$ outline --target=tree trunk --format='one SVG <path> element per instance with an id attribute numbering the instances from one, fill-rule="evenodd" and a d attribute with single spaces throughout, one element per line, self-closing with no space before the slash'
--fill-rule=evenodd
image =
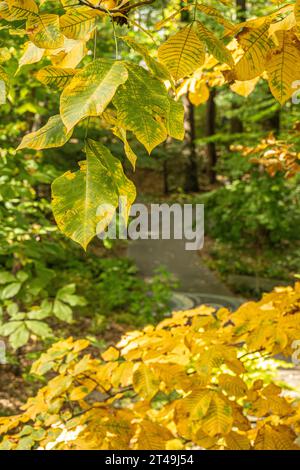
<path id="1" fill-rule="evenodd" d="M 237 18 L 239 22 L 243 22 L 246 21 L 246 13 L 247 11 L 246 0 L 236 0 L 236 8 Z"/>
<path id="2" fill-rule="evenodd" d="M 206 113 L 206 136 L 209 137 L 215 135 L 216 129 L 216 106 L 215 101 L 216 91 L 213 87 L 210 91 L 210 96 L 207 102 Z M 208 162 L 209 176 L 210 183 L 216 183 L 216 175 L 215 166 L 217 162 L 217 153 L 216 146 L 215 142 L 209 142 L 206 149 L 207 153 Z"/>
<path id="3" fill-rule="evenodd" d="M 184 123 L 185 133 L 185 137 L 183 145 L 183 155 L 185 159 L 185 178 L 184 189 L 187 193 L 191 192 L 195 192 L 199 191 L 199 187 L 197 173 L 197 160 L 195 142 L 195 130 L 194 107 L 189 100 L 187 96 L 185 96 L 184 99 L 185 116 Z"/>

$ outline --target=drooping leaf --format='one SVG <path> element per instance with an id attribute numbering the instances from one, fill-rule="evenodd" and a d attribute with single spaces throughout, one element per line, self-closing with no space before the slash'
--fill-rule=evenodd
<path id="1" fill-rule="evenodd" d="M 170 107 L 168 112 L 166 115 L 166 122 L 167 132 L 169 136 L 179 140 L 183 140 L 185 132 L 184 127 L 184 109 L 182 101 L 176 101 L 168 95 L 169 103 Z"/>
<path id="2" fill-rule="evenodd" d="M 72 39 L 64 38 L 64 42 L 63 46 L 58 49 L 47 51 L 48 54 L 50 51 L 50 58 L 52 63 L 55 67 L 64 68 L 76 68 L 86 54 L 87 53 L 86 42 L 82 40 L 76 40 Z"/>
<path id="3" fill-rule="evenodd" d="M 131 36 L 126 36 L 121 39 L 126 42 L 131 48 L 139 54 L 142 55 L 150 71 L 158 78 L 162 80 L 171 80 L 170 74 L 165 66 L 161 63 L 156 60 L 152 57 L 150 55 L 146 46 L 142 45 L 134 40 Z"/>
<path id="4" fill-rule="evenodd" d="M 81 245 L 85 249 L 94 236 L 106 227 L 114 215 L 115 209 L 119 204 L 119 196 L 127 196 L 127 204 L 126 211 L 128 216 L 129 208 L 135 198 L 135 187 L 124 175 L 121 163 L 113 157 L 107 148 L 101 144 L 88 139 L 86 147 L 86 161 L 80 163 L 80 170 L 74 173 L 68 172 L 56 179 L 52 185 L 52 206 L 54 215 L 59 228 L 67 236 Z M 99 208 L 105 209 L 99 213 Z"/>
<path id="5" fill-rule="evenodd" d="M 267 23 L 259 28 L 255 29 L 244 28 L 242 32 L 238 36 L 238 41 L 244 51 L 244 54 L 235 67 L 236 80 L 250 80 L 260 75 L 266 68 L 266 63 L 268 54 L 271 50 L 272 42 L 268 35 L 269 23 Z"/>
<path id="6" fill-rule="evenodd" d="M 230 67 L 234 67 L 234 62 L 232 56 L 230 52 L 222 42 L 215 34 L 205 27 L 205 25 L 199 21 L 197 23 L 197 27 L 196 31 L 198 36 L 201 41 L 205 43 L 208 50 L 219 62 L 228 64 Z"/>
<path id="7" fill-rule="evenodd" d="M 17 149 L 18 150 L 25 148 L 29 148 L 37 150 L 56 147 L 60 147 L 64 145 L 69 139 L 73 131 L 67 132 L 65 127 L 61 119 L 60 115 L 55 115 L 50 118 L 45 126 L 34 132 L 28 134 L 23 137 L 22 141 Z"/>
<path id="8" fill-rule="evenodd" d="M 113 104 L 117 107 L 117 121 L 124 128 L 133 132 L 137 138 L 145 147 L 149 153 L 158 145 L 167 138 L 167 132 L 166 127 L 163 121 L 170 108 L 168 96 L 165 86 L 158 80 L 153 77 L 144 68 L 131 64 L 127 64 L 128 72 L 128 79 L 126 83 L 119 88 L 113 100 Z"/>
<path id="9" fill-rule="evenodd" d="M 300 75 L 300 43 L 292 32 L 285 31 L 279 31 L 275 34 L 278 41 L 278 47 L 272 50 L 268 56 L 266 69 L 267 69 L 269 85 L 272 93 L 277 100 L 283 105 L 292 95 L 296 91 L 293 87 L 293 82 L 299 79 Z"/>
<path id="10" fill-rule="evenodd" d="M 137 160 L 137 156 L 133 150 L 128 142 L 126 132 L 126 130 L 121 127 L 114 127 L 113 130 L 114 135 L 119 138 L 123 142 L 124 146 L 124 150 L 126 155 L 128 159 L 132 165 L 133 169 L 135 169 L 136 161 Z"/>
<path id="11" fill-rule="evenodd" d="M 205 56 L 205 50 L 203 42 L 200 41 L 194 30 L 194 25 L 188 25 L 177 33 L 169 38 L 166 42 L 161 45 L 158 50 L 158 58 L 167 68 L 175 80 L 188 76 L 204 64 Z"/>
<path id="12" fill-rule="evenodd" d="M 86 117 L 100 115 L 105 109 L 112 99 L 116 91 L 120 85 L 127 81 L 128 75 L 126 68 L 122 62 L 115 61 L 107 59 L 98 59 L 85 67 L 79 72 L 74 77 L 66 87 L 62 93 L 60 107 L 62 119 L 68 131 L 74 127 L 79 121 Z"/>

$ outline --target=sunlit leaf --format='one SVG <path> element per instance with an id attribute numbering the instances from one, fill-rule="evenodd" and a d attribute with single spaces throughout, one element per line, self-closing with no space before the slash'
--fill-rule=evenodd
<path id="1" fill-rule="evenodd" d="M 60 108 L 62 119 L 68 130 L 72 129 L 79 121 L 86 117 L 100 115 L 105 109 L 112 99 L 118 87 L 126 81 L 128 76 L 125 66 L 120 62 L 107 59 L 98 59 L 85 67 L 74 77 L 64 90 L 61 96 Z"/>
<path id="2" fill-rule="evenodd" d="M 68 172 L 56 179 L 52 185 L 52 206 L 54 215 L 59 228 L 67 236 L 81 245 L 85 249 L 94 236 L 106 227 L 112 218 L 116 208 L 119 204 L 119 196 L 127 196 L 126 214 L 128 218 L 129 207 L 135 198 L 135 187 L 124 175 L 121 163 L 111 155 L 108 149 L 99 143 L 89 140 L 86 146 L 86 161 L 80 163 L 80 170 L 74 173 Z M 104 210 L 99 212 L 99 208 Z"/>
<path id="3" fill-rule="evenodd" d="M 45 126 L 34 132 L 28 134 L 24 136 L 21 143 L 18 148 L 18 150 L 25 148 L 29 148 L 37 150 L 55 147 L 59 147 L 64 145 L 68 141 L 71 136 L 72 132 L 67 133 L 66 129 L 61 119 L 60 115 L 56 115 L 51 117 Z"/>

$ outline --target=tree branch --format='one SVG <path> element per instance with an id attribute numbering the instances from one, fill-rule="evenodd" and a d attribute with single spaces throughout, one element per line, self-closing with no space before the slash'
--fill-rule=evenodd
<path id="1" fill-rule="evenodd" d="M 88 0 L 78 0 L 79 4 L 81 4 L 104 13 L 108 13 L 113 14 L 117 13 L 126 14 L 130 12 L 132 10 L 145 5 L 149 5 L 155 2 L 155 0 L 143 0 L 135 3 L 131 5 L 127 3 L 120 8 L 115 8 L 110 10 L 103 8 L 103 7 L 91 4 Z"/>

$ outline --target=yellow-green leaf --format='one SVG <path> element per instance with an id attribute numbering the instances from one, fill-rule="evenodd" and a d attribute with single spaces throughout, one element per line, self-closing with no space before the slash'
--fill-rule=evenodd
<path id="1" fill-rule="evenodd" d="M 54 49 L 58 48 L 62 46 L 64 42 L 64 38 L 60 30 L 59 23 L 59 16 L 54 14 L 44 14 L 30 17 L 27 22 L 27 30 L 29 34 L 30 39 L 37 47 L 46 49 Z"/>
<path id="2" fill-rule="evenodd" d="M 127 70 L 123 63 L 107 59 L 98 59 L 85 67 L 74 77 L 64 90 L 61 96 L 60 108 L 62 119 L 69 131 L 72 128 L 81 120 L 86 117 L 100 115 L 105 109 L 112 99 L 118 87 L 126 81 L 128 77 Z"/>
<path id="3" fill-rule="evenodd" d="M 133 132 L 139 141 L 142 143 L 149 153 L 158 145 L 167 138 L 167 130 L 164 121 L 170 109 L 168 94 L 164 85 L 158 80 L 149 74 L 144 68 L 131 64 L 126 64 L 128 71 L 128 79 L 124 85 L 120 86 L 113 100 L 113 104 L 117 107 L 117 118 L 118 124 L 122 127 Z"/>
<path id="4" fill-rule="evenodd" d="M 14 21 L 18 20 L 27 19 L 38 15 L 38 7 L 35 1 L 33 0 L 7 0 L 7 3 L 9 8 L 10 14 L 9 18 L 6 18 L 7 20 Z"/>
<path id="5" fill-rule="evenodd" d="M 127 196 L 126 217 L 127 219 L 130 207 L 136 196 L 135 188 L 133 184 L 124 174 L 120 161 L 114 157 L 105 146 L 89 139 L 86 145 L 86 161 L 80 163 L 80 170 L 74 173 L 68 172 L 56 179 L 52 185 L 52 209 L 59 228 L 64 234 L 81 245 L 85 249 L 94 236 L 106 228 L 113 216 L 116 208 L 119 204 L 119 197 Z M 99 211 L 105 205 L 105 210 Z"/>
<path id="6" fill-rule="evenodd" d="M 81 6 L 83 7 L 72 8 L 68 10 L 66 14 L 60 17 L 60 27 L 62 32 L 67 38 L 74 39 L 86 39 L 88 34 L 95 28 L 95 18 L 98 14 L 97 11 L 85 6 Z"/>
<path id="7" fill-rule="evenodd" d="M 41 82 L 47 85 L 52 88 L 61 89 L 65 87 L 71 80 L 77 72 L 77 70 L 70 68 L 63 68 L 52 66 L 47 66 L 37 72 L 36 78 Z"/>
<path id="8" fill-rule="evenodd" d="M 61 119 L 60 115 L 55 115 L 50 118 L 45 126 L 34 132 L 28 134 L 23 137 L 22 141 L 17 150 L 25 148 L 29 148 L 38 150 L 43 149 L 62 146 L 68 141 L 71 136 L 71 132 L 67 133 L 66 129 Z"/>
<path id="9" fill-rule="evenodd" d="M 234 66 L 234 62 L 232 56 L 230 52 L 221 41 L 218 37 L 214 35 L 214 33 L 207 29 L 202 23 L 198 21 L 197 23 L 197 27 L 196 31 L 198 36 L 201 41 L 205 43 L 209 52 L 221 63 L 225 63 L 232 67 Z"/>

